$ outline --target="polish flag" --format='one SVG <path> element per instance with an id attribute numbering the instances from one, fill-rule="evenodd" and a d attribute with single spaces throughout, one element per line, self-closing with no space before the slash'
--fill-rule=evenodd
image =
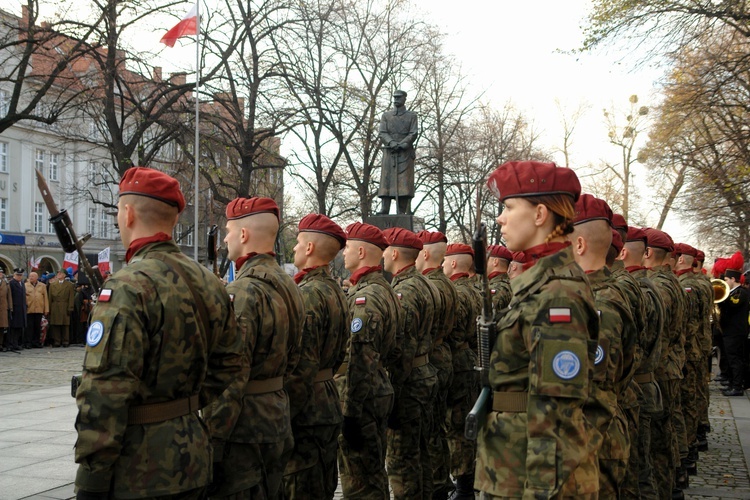
<path id="1" fill-rule="evenodd" d="M 74 275 L 78 268 L 78 257 L 79 257 L 77 252 L 72 252 L 70 253 L 65 253 L 63 264 L 63 268 L 67 270 L 69 267 L 72 268 L 72 272 Z"/>
<path id="2" fill-rule="evenodd" d="M 98 253 L 98 262 L 97 266 L 102 275 L 106 272 L 110 270 L 110 246 Z"/>
<path id="3" fill-rule="evenodd" d="M 198 5 L 196 3 L 177 25 L 172 28 L 161 38 L 160 42 L 170 47 L 173 47 L 178 39 L 185 36 L 196 35 L 198 34 Z"/>

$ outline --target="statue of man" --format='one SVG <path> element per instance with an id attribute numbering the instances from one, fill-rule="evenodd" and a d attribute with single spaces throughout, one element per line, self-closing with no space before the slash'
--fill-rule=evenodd
<path id="1" fill-rule="evenodd" d="M 379 128 L 379 135 L 383 145 L 383 157 L 380 183 L 378 194 L 382 201 L 382 206 L 379 214 L 389 214 L 390 206 L 392 198 L 397 198 L 397 210 L 399 214 L 408 214 L 410 210 L 410 202 L 414 195 L 414 173 L 415 151 L 414 144 L 418 135 L 418 119 L 416 113 L 406 109 L 405 104 L 407 93 L 401 90 L 396 90 L 393 94 L 393 109 L 383 113 Z"/>

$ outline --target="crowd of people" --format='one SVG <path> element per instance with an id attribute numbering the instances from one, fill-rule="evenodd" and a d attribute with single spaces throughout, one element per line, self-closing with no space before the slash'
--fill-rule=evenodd
<path id="1" fill-rule="evenodd" d="M 92 291 L 86 280 L 73 280 L 72 270 L 61 269 L 56 272 L 47 273 L 34 271 L 27 273 L 23 268 L 15 268 L 10 279 L 6 279 L 4 271 L 0 268 L 0 351 L 4 352 L 46 347 L 68 347 L 72 345 L 84 345 L 84 338 L 88 325 L 88 318 L 92 302 Z"/>
<path id="2" fill-rule="evenodd" d="M 630 226 L 602 200 L 583 193 L 574 171 L 548 163 L 522 161 L 503 164 L 490 175 L 487 186 L 504 206 L 498 220 L 506 246 L 490 245 L 486 262 L 476 264 L 473 246 L 449 241 L 442 232 L 379 228 L 359 221 L 343 228 L 324 215 L 310 214 L 300 221 L 293 262 L 300 271 L 291 279 L 277 263 L 273 249 L 280 225 L 278 205 L 268 197 L 237 198 L 228 204 L 225 243 L 238 275 L 227 285 L 181 252 L 170 235 L 186 202 L 176 180 L 156 170 L 138 167 L 127 170 L 120 183 L 117 219 L 128 265 L 106 281 L 89 321 L 82 380 L 77 393 L 76 487 L 78 499 L 163 497 L 176 498 L 332 498 L 339 482 L 345 498 L 461 499 L 486 498 L 680 498 L 707 444 L 711 332 L 730 323 L 730 312 L 714 322 L 714 290 L 703 269 L 704 253 L 656 229 Z M 478 438 L 470 439 L 464 432 L 465 421 L 483 387 L 492 394 L 479 415 Z M 726 336 L 728 395 L 733 395 L 740 376 L 730 354 L 736 349 Z M 349 275 L 347 292 L 328 266 L 341 250 Z M 477 336 L 477 317 L 492 327 Z M 732 288 L 732 269 L 723 273 Z M 735 305 L 733 288 L 726 306 Z"/>

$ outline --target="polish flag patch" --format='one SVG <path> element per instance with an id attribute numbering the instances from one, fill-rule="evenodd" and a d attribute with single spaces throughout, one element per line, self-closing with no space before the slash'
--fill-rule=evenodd
<path id="1" fill-rule="evenodd" d="M 402 293 L 397 293 L 397 296 L 400 301 L 402 298 Z"/>
<path id="2" fill-rule="evenodd" d="M 571 312 L 570 308 L 549 308 L 549 319 L 551 323 L 571 323 Z"/>
<path id="3" fill-rule="evenodd" d="M 496 289 L 492 289 L 490 290 L 491 294 L 491 295 L 495 295 L 497 291 Z"/>
<path id="4" fill-rule="evenodd" d="M 366 303 L 366 297 L 359 297 L 355 298 L 355 305 L 365 305 Z"/>
<path id="5" fill-rule="evenodd" d="M 98 297 L 98 302 L 108 302 L 111 300 L 112 294 L 112 290 L 110 289 L 102 289 Z"/>
<path id="6" fill-rule="evenodd" d="M 691 287 L 687 287 L 686 289 L 685 287 L 685 291 L 686 293 L 690 293 L 692 292 L 692 288 Z"/>

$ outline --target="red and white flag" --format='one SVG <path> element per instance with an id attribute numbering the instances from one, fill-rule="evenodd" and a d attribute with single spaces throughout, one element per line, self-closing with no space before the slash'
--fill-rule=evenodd
<path id="1" fill-rule="evenodd" d="M 30 270 L 34 270 L 38 269 L 41 263 L 41 258 L 36 258 L 32 255 L 29 260 L 29 263 L 28 263 Z"/>
<path id="2" fill-rule="evenodd" d="M 177 25 L 172 28 L 161 38 L 160 42 L 170 47 L 173 47 L 178 39 L 185 36 L 198 35 L 198 5 L 196 3 Z"/>
<path id="3" fill-rule="evenodd" d="M 101 251 L 98 255 L 98 262 L 97 266 L 101 274 L 104 275 L 105 272 L 110 270 L 110 246 Z"/>
<path id="4" fill-rule="evenodd" d="M 72 268 L 72 273 L 74 276 L 78 268 L 79 257 L 77 252 L 70 253 L 65 253 L 63 264 L 63 268 L 67 270 L 68 268 Z"/>

